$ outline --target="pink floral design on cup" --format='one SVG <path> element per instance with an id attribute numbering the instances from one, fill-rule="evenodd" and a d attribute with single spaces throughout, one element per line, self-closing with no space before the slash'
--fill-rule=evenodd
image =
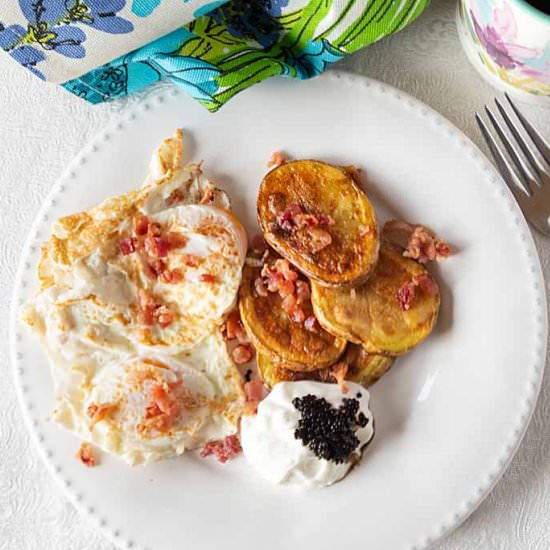
<path id="1" fill-rule="evenodd" d="M 459 32 L 464 48 L 470 59 L 483 75 L 495 83 L 495 77 L 500 81 L 496 83 L 502 87 L 529 92 L 546 98 L 550 97 L 550 17 L 529 7 L 523 8 L 523 0 L 461 0 L 459 7 Z"/>

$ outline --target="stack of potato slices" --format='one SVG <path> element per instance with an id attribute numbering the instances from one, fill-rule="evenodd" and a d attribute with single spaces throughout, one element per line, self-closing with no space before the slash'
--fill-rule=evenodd
<path id="1" fill-rule="evenodd" d="M 314 160 L 298 160 L 279 165 L 266 175 L 260 186 L 257 204 L 258 221 L 267 246 L 252 250 L 244 270 L 239 302 L 242 323 L 258 353 L 259 374 L 266 385 L 272 388 L 277 382 L 307 379 L 343 383 L 344 379 L 360 383 L 367 387 L 379 379 L 391 366 L 395 357 L 411 350 L 428 336 L 436 323 L 440 304 L 440 293 L 436 282 L 424 266 L 412 259 L 403 256 L 403 250 L 381 239 L 374 209 L 357 181 L 353 171 Z M 403 302 L 403 294 L 409 287 L 411 291 Z"/>

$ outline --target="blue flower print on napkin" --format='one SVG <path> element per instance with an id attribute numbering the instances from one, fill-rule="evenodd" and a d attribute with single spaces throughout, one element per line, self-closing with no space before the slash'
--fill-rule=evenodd
<path id="1" fill-rule="evenodd" d="M 37 64 L 45 59 L 45 55 L 34 47 L 20 43 L 22 38 L 26 33 L 25 29 L 19 25 L 4 26 L 0 21 L 0 48 L 5 50 L 19 63 L 41 79 L 45 79 L 43 73 L 36 68 Z"/>
<path id="2" fill-rule="evenodd" d="M 131 22 L 116 15 L 126 5 L 126 0 L 19 0 L 19 5 L 28 23 L 27 30 L 20 39 L 21 43 L 35 45 L 45 51 L 51 51 L 70 58 L 83 58 L 87 54 L 83 45 L 86 39 L 86 32 L 78 25 L 84 25 L 105 33 L 116 34 L 129 33 L 134 29 Z"/>
<path id="3" fill-rule="evenodd" d="M 50 53 L 76 59 L 84 58 L 86 54 L 84 43 L 87 37 L 82 26 L 92 28 L 98 31 L 113 34 L 125 34 L 133 31 L 133 24 L 126 19 L 117 15 L 126 5 L 126 0 L 19 0 L 19 5 L 22 13 L 27 21 L 27 28 L 20 25 L 3 26 L 0 21 L 0 48 L 8 52 L 14 59 L 44 80 L 44 74 L 36 67 L 39 63 L 45 61 Z"/>

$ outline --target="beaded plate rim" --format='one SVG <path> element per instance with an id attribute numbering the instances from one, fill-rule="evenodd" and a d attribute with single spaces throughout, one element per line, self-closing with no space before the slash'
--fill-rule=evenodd
<path id="1" fill-rule="evenodd" d="M 547 342 L 546 337 L 548 326 L 544 280 L 540 261 L 531 232 L 513 196 L 494 167 L 470 139 L 443 116 L 417 99 L 394 87 L 371 78 L 345 72 L 332 70 L 319 77 L 355 87 L 362 87 L 376 93 L 392 95 L 394 100 L 401 102 L 441 128 L 441 135 L 458 143 L 488 176 L 480 183 L 494 186 L 515 224 L 524 248 L 531 278 L 530 284 L 534 287 L 537 331 L 536 357 L 529 368 L 528 382 L 522 396 L 522 408 L 517 423 L 512 429 L 505 445 L 492 469 L 483 475 L 467 499 L 423 537 L 406 545 L 402 550 L 425 550 L 438 540 L 446 536 L 468 518 L 489 494 L 503 475 L 518 449 L 531 419 L 540 389 L 544 372 Z M 48 193 L 32 225 L 24 245 L 16 274 L 10 309 L 9 346 L 16 391 L 26 425 L 46 466 L 77 510 L 83 515 L 118 548 L 141 550 L 150 550 L 125 537 L 117 526 L 112 525 L 87 503 L 85 496 L 74 489 L 71 480 L 64 476 L 61 466 L 52 462 L 52 455 L 44 435 L 39 428 L 40 422 L 32 415 L 33 405 L 27 395 L 27 375 L 23 364 L 24 354 L 19 345 L 21 325 L 17 315 L 27 286 L 25 276 L 33 267 L 29 259 L 36 251 L 42 241 L 41 233 L 50 231 L 48 211 L 57 204 L 57 199 L 65 190 L 67 186 L 76 181 L 79 167 L 85 165 L 88 157 L 97 152 L 102 143 L 108 142 L 112 135 L 126 130 L 138 116 L 184 94 L 183 90 L 170 86 L 157 86 L 101 131 L 76 155 Z"/>

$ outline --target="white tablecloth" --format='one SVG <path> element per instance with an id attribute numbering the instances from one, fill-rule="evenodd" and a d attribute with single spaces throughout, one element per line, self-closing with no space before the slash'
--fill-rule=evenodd
<path id="1" fill-rule="evenodd" d="M 25 430 L 13 387 L 7 347 L 7 329 L 9 298 L 21 247 L 30 224 L 47 192 L 70 159 L 118 112 L 127 108 L 127 102 L 93 107 L 57 88 L 40 82 L 5 56 L 0 55 L 0 289 L 0 520 L 0 550 L 112 550 L 112 545 L 82 519 L 65 498 L 47 472 Z M 414 24 L 400 33 L 362 51 L 341 63 L 338 68 L 371 76 L 391 84 L 415 96 L 442 113 L 486 151 L 472 114 L 494 97 L 494 90 L 484 83 L 466 60 L 460 48 L 455 27 L 455 0 L 433 0 L 432 5 Z M 550 380 L 548 371 L 535 414 L 521 447 L 511 466 L 492 494 L 464 524 L 446 539 L 434 546 L 439 550 L 549 550 L 550 544 L 550 428 Z M 550 111 L 527 106 L 526 111 L 546 135 L 550 138 Z M 535 235 L 546 278 L 550 279 L 550 241 Z"/>

